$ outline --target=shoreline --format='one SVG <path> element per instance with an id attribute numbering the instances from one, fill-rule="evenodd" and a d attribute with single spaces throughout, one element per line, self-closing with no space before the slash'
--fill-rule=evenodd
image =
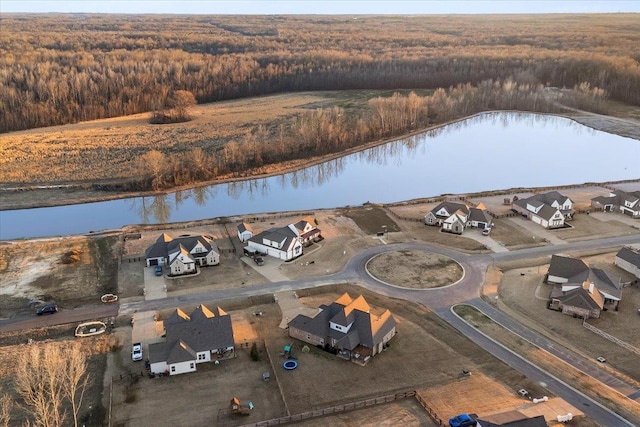
<path id="1" fill-rule="evenodd" d="M 395 137 L 374 141 L 336 153 L 299 160 L 290 161 L 268 166 L 264 168 L 246 171 L 240 176 L 227 176 L 210 181 L 206 181 L 159 191 L 109 192 L 102 190 L 93 190 L 92 186 L 100 183 L 65 183 L 19 187 L 0 187 L 0 211 L 4 211 L 43 208 L 108 201 L 141 197 L 151 197 L 215 185 L 257 179 L 263 179 L 289 173 L 382 145 L 452 125 L 484 114 L 499 113 L 514 113 L 548 115 L 566 118 L 592 129 L 638 140 L 640 141 L 640 122 L 636 132 L 615 132 L 611 127 L 606 125 L 606 121 L 621 121 L 629 124 L 628 120 L 581 111 L 574 111 L 568 114 L 531 112 L 516 110 L 492 110 L 477 113 L 444 123 L 432 126 Z M 265 173 L 265 169 L 274 169 Z M 429 197 L 440 197 L 435 195 Z"/>

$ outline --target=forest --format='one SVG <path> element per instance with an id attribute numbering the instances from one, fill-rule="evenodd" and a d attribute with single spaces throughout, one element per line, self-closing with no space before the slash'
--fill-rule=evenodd
<path id="1" fill-rule="evenodd" d="M 596 89 L 604 91 L 611 99 L 640 106 L 640 33 L 636 14 L 578 15 L 336 16 L 263 16 L 19 14 L 2 14 L 0 23 L 0 133 L 152 111 L 163 106 L 170 94 L 176 91 L 190 91 L 200 103 L 286 92 L 359 89 L 433 89 L 511 81 L 517 85 Z"/>

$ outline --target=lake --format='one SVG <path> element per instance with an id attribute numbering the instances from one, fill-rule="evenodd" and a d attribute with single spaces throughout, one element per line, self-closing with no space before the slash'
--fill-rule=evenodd
<path id="1" fill-rule="evenodd" d="M 101 202 L 0 212 L 0 236 L 2 240 L 86 233 L 133 224 L 155 224 L 259 213 L 355 206 L 368 202 L 388 203 L 453 193 L 465 193 L 522 187 L 539 187 L 633 179 L 639 178 L 640 141 L 594 130 L 571 120 L 556 116 L 526 113 L 499 112 L 481 114 L 442 128 L 392 142 L 284 175 L 209 186 L 152 197 L 141 197 Z"/>

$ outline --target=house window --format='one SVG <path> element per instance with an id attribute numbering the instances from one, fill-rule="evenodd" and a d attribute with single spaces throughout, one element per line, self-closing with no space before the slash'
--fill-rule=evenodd
<path id="1" fill-rule="evenodd" d="M 198 354 L 198 360 L 205 360 L 205 354 Z"/>
<path id="2" fill-rule="evenodd" d="M 190 365 L 190 369 L 194 369 L 194 362 L 191 362 Z"/>
<path id="3" fill-rule="evenodd" d="M 171 366 L 171 372 L 175 372 L 175 366 Z"/>

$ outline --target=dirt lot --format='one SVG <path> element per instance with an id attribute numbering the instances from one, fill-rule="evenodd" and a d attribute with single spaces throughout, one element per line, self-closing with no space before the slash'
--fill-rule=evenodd
<path id="1" fill-rule="evenodd" d="M 120 246 L 117 237 L 70 237 L 64 238 L 8 242 L 0 242 L 0 318 L 5 318 L 20 314 L 32 314 L 35 306 L 50 302 L 56 303 L 62 308 L 72 308 L 88 304 L 96 304 L 103 293 L 114 293 L 117 289 L 117 257 Z"/>
<path id="2" fill-rule="evenodd" d="M 436 288 L 453 284 L 462 278 L 463 271 L 460 265 L 450 258 L 436 254 L 417 251 L 398 251 L 384 253 L 370 260 L 367 266 L 371 274 L 383 282 L 402 287 L 416 289 Z"/>

